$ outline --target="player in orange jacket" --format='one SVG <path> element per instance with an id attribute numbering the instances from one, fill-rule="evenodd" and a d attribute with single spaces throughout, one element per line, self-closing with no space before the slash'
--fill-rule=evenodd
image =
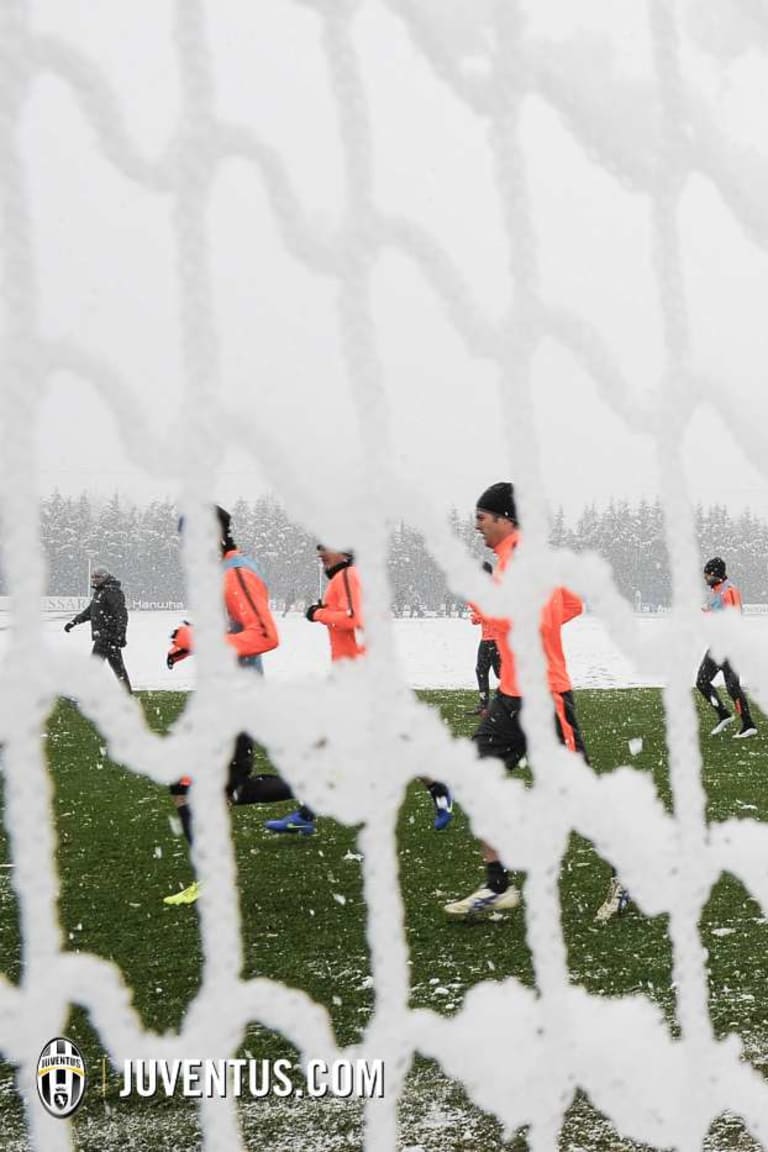
<path id="1" fill-rule="evenodd" d="M 305 618 L 312 623 L 322 623 L 328 628 L 332 662 L 356 658 L 366 652 L 361 640 L 363 624 L 360 583 L 352 552 L 336 552 L 318 544 L 317 551 L 329 582 L 323 600 L 308 607 Z M 309 833 L 315 829 L 315 813 L 303 803 L 297 810 L 283 817 L 265 821 L 265 828 L 271 832 L 281 834 Z"/>
<path id="2" fill-rule="evenodd" d="M 750 712 L 748 700 L 741 686 L 739 677 L 728 661 L 717 663 L 708 649 L 697 672 L 696 687 L 707 702 L 715 709 L 718 719 L 710 734 L 717 735 L 736 719 L 724 705 L 713 683 L 718 672 L 722 671 L 727 692 L 734 704 L 735 711 L 740 720 L 740 730 L 735 734 L 735 738 L 747 738 L 757 734 L 757 729 Z M 704 568 L 704 577 L 709 589 L 706 611 L 743 610 L 740 591 L 727 577 L 725 562 L 719 557 L 714 557 L 707 562 Z"/>
<path id="3" fill-rule="evenodd" d="M 354 659 L 366 652 L 361 635 L 364 628 L 360 579 L 354 560 L 353 553 L 333 551 L 319 544 L 317 550 L 328 584 L 322 600 L 308 607 L 306 617 L 310 622 L 323 624 L 327 627 L 331 650 L 331 660 Z"/>
<path id="4" fill-rule="evenodd" d="M 267 587 L 255 562 L 239 551 L 232 537 L 230 513 L 217 505 L 215 509 L 219 521 L 223 579 L 223 595 L 228 621 L 225 641 L 237 652 L 238 664 L 263 674 L 261 655 L 278 647 L 279 636 L 270 607 Z M 253 775 L 254 742 L 246 732 L 237 735 L 226 787 L 227 796 L 233 805 L 279 802 L 294 797 L 290 786 L 278 776 L 271 774 Z M 194 631 L 186 620 L 171 636 L 171 646 L 165 659 L 170 670 L 194 651 Z M 187 776 L 169 787 L 186 839 L 192 842 L 192 822 L 188 796 L 192 778 Z M 199 883 L 195 882 L 186 889 L 165 898 L 167 904 L 192 904 L 199 896 Z"/>
<path id="5" fill-rule="evenodd" d="M 501 657 L 501 673 L 499 689 L 493 698 L 488 715 L 482 719 L 473 737 L 480 757 L 502 758 L 508 769 L 515 769 L 526 754 L 526 738 L 519 721 L 522 702 L 515 657 L 510 641 L 512 622 L 506 618 L 491 618 L 490 622 Z M 555 701 L 556 725 L 561 740 L 571 749 L 586 755 L 578 724 L 573 697 L 562 648 L 560 630 L 563 624 L 583 610 L 582 602 L 576 595 L 563 588 L 557 588 L 541 611 L 540 632 L 547 663 L 548 682 Z M 498 559 L 493 579 L 498 581 L 513 557 L 520 539 L 513 485 L 507 482 L 500 482 L 487 489 L 478 500 L 476 508 L 476 528 Z M 519 904 L 519 893 L 510 883 L 508 874 L 495 849 L 483 841 L 481 848 L 486 870 L 486 884 L 465 898 L 445 905 L 443 911 L 452 916 L 463 917 L 501 910 L 511 910 Z M 479 608 L 475 608 L 476 615 L 483 616 Z"/>
<path id="6" fill-rule="evenodd" d="M 470 604 L 470 619 L 472 624 L 481 628 L 481 635 L 477 649 L 475 673 L 478 685 L 479 702 L 476 708 L 470 711 L 468 715 L 486 716 L 489 710 L 490 700 L 490 672 L 492 668 L 496 677 L 500 679 L 501 660 L 495 637 L 493 621 L 477 612 Z M 493 566 L 485 560 L 482 567 L 489 575 L 493 573 Z"/>
<path id="7" fill-rule="evenodd" d="M 562 626 L 583 612 L 583 603 L 580 597 L 565 587 L 557 587 L 541 611 L 540 633 L 547 666 L 548 685 L 555 704 L 555 718 L 558 735 L 562 743 L 572 751 L 576 751 L 589 763 L 578 721 L 570 678 L 562 646 Z"/>
<path id="8" fill-rule="evenodd" d="M 222 533 L 221 541 L 223 580 L 223 597 L 228 620 L 228 627 L 225 640 L 237 653 L 239 665 L 262 671 L 261 655 L 278 647 L 279 637 L 269 604 L 268 591 L 260 571 L 254 561 L 240 552 L 231 536 L 229 512 L 217 506 L 216 510 Z M 193 633 L 190 625 L 186 621 L 171 637 L 173 642 L 166 658 L 169 669 L 192 653 Z"/>
<path id="9" fill-rule="evenodd" d="M 583 611 L 583 603 L 577 595 L 565 587 L 556 588 L 542 611 L 540 632 L 547 663 L 548 684 L 555 703 L 557 731 L 560 739 L 570 750 L 580 753 L 588 764 L 589 759 L 585 749 L 578 722 L 570 678 L 562 649 L 562 626 Z M 624 912 L 630 903 L 630 894 L 612 869 L 607 894 L 597 911 L 595 919 L 604 922 Z"/>
<path id="10" fill-rule="evenodd" d="M 309 622 L 327 626 L 333 662 L 361 657 L 366 651 L 362 638 L 364 624 L 360 578 L 351 551 L 339 552 L 318 544 L 316 549 L 329 585 L 322 600 L 308 607 L 306 617 Z M 436 831 L 443 831 L 453 819 L 453 801 L 450 792 L 442 782 L 421 776 L 422 782 L 431 795 L 435 808 L 434 827 Z M 314 820 L 313 811 L 303 804 L 298 810 L 281 819 L 268 820 L 264 827 L 275 833 L 291 833 L 305 830 Z"/>

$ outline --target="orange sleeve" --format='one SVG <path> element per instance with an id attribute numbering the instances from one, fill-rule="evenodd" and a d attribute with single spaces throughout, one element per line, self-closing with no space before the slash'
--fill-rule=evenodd
<path id="1" fill-rule="evenodd" d="M 359 575 L 354 567 L 349 567 L 344 569 L 334 578 L 338 580 L 340 607 L 321 607 L 314 612 L 314 621 L 318 621 L 328 626 L 351 631 L 364 628 L 361 601 L 361 589 Z"/>
<path id="2" fill-rule="evenodd" d="M 227 633 L 225 638 L 228 644 L 234 648 L 240 657 L 260 655 L 277 647 L 279 643 L 278 631 L 270 609 L 266 585 L 254 572 L 246 568 L 232 568 L 225 572 L 225 605 L 229 617 L 242 627 L 240 631 Z"/>
<path id="3" fill-rule="evenodd" d="M 192 626 L 185 621 L 175 629 L 171 636 L 171 644 L 168 651 L 166 661 L 169 669 L 188 657 L 194 651 L 194 636 Z"/>
<path id="4" fill-rule="evenodd" d="M 563 624 L 568 622 L 583 612 L 584 606 L 582 599 L 576 594 L 566 587 L 559 588 L 561 595 L 561 620 Z"/>
<path id="5" fill-rule="evenodd" d="M 477 617 L 477 622 L 483 626 L 483 638 L 492 639 L 498 644 L 505 643 L 512 627 L 510 618 L 504 617 L 493 617 L 485 615 L 478 605 L 473 602 L 469 602 L 469 607 L 472 614 Z M 516 531 L 512 536 L 508 537 L 503 552 L 497 550 L 498 564 L 491 577 L 493 584 L 499 584 L 518 543 L 518 534 Z"/>
<path id="6" fill-rule="evenodd" d="M 479 624 L 483 627 L 484 631 L 483 635 L 490 639 L 498 641 L 506 637 L 510 631 L 511 625 L 509 618 L 498 618 L 487 616 L 481 610 L 478 605 L 471 602 L 469 606 L 473 617 L 473 624 L 476 617 Z"/>
<path id="7" fill-rule="evenodd" d="M 542 607 L 540 615 L 540 633 L 543 639 L 548 635 L 560 629 L 561 623 L 561 609 L 558 589 L 555 589 Z"/>
<path id="8" fill-rule="evenodd" d="M 740 592 L 735 586 L 732 585 L 726 589 L 723 595 L 723 600 L 725 605 L 736 608 L 740 610 L 742 607 L 742 600 Z"/>
<path id="9" fill-rule="evenodd" d="M 576 613 L 572 611 L 578 598 L 569 594 L 568 598 L 563 595 L 567 590 L 563 588 L 556 588 L 543 606 L 540 615 L 540 634 L 547 667 L 547 675 L 550 691 L 558 693 L 571 690 L 571 684 L 563 651 L 561 628 L 566 619 L 571 619 Z"/>

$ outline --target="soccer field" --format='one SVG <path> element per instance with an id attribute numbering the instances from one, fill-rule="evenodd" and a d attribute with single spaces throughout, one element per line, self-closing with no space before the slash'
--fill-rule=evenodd
<path id="1" fill-rule="evenodd" d="M 112 960 L 121 969 L 145 1027 L 161 1032 L 178 1028 L 200 979 L 201 949 L 196 906 L 167 907 L 161 898 L 191 880 L 185 841 L 172 830 L 172 805 L 164 789 L 107 761 L 101 736 L 69 702 L 60 702 L 49 722 L 47 745 L 54 789 L 63 934 L 69 948 Z M 357 1041 L 373 1004 L 356 831 L 323 818 L 315 838 L 271 837 L 262 820 L 290 809 L 285 804 L 267 809 L 254 806 L 233 811 L 245 964 L 243 977 L 264 976 L 293 985 L 327 1008 L 341 1045 Z M 483 880 L 476 843 L 461 811 L 443 835 L 432 832 L 432 804 L 422 787 L 413 782 L 403 805 L 399 829 L 400 868 L 411 962 L 411 1004 L 451 1016 L 461 1009 L 467 991 L 481 982 L 513 978 L 533 984 L 532 964 L 525 937 L 525 908 L 474 924 L 448 921 L 440 906 L 477 886 Z M 561 903 L 571 980 L 596 995 L 641 994 L 659 1005 L 674 1032 L 675 1001 L 665 917 L 647 919 L 636 907 L 604 926 L 593 921 L 611 872 L 589 843 L 573 835 L 561 874 Z M 768 925 L 760 907 L 734 878 L 721 877 L 707 905 L 700 932 L 709 955 L 710 1009 L 717 1036 L 738 1033 L 747 1059 L 762 1073 L 768 1072 L 768 1028 L 765 1005 L 768 974 Z M 67 1032 L 83 1051 L 92 1078 L 88 1096 L 74 1123 L 78 1149 L 195 1149 L 201 1141 L 192 1101 L 122 1101 L 116 1071 L 102 1066 L 104 1049 L 84 1014 L 75 1008 Z M 670 804 L 661 694 L 654 688 L 578 692 L 578 709 L 594 767 L 601 774 L 626 763 L 653 775 L 660 797 Z M 429 1061 L 419 1059 L 410 1073 L 400 1115 L 402 1150 L 485 1152 L 503 1147 L 501 1125 L 470 1103 L 464 1091 Z M 241 1105 L 245 1146 L 278 1149 L 352 1149 L 362 1147 L 362 1106 L 345 1100 L 265 1100 Z M 754 740 L 710 739 L 711 716 L 698 701 L 710 819 L 768 818 L 765 721 Z M 562 1147 L 613 1150 L 631 1146 L 581 1096 L 572 1105 L 562 1137 Z M 3 830 L 0 853 L 0 969 L 14 982 L 20 976 L 20 942 L 7 842 Z M 8 1152 L 27 1147 L 22 1109 L 7 1066 L 0 1083 L 0 1147 Z M 466 714 L 477 698 L 471 691 L 420 692 L 458 736 L 469 737 L 474 721 Z M 141 693 L 147 722 L 163 731 L 185 707 L 185 693 Z M 241 1051 L 272 1060 L 296 1055 L 282 1037 L 253 1025 Z M 713 1150 L 756 1147 L 735 1117 L 725 1117 L 710 1136 Z M 525 1133 L 517 1133 L 506 1147 L 525 1148 Z M 632 757 L 628 742 L 640 737 L 643 749 Z"/>

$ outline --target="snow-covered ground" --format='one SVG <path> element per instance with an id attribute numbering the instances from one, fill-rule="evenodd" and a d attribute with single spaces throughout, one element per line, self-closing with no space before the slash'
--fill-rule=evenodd
<path id="1" fill-rule="evenodd" d="M 466 619 L 451 618 L 404 619 L 393 621 L 403 674 L 412 687 L 451 688 L 475 688 L 474 669 L 479 630 Z M 563 631 L 568 664 L 575 687 L 622 687 L 661 684 L 661 676 L 641 675 L 610 638 L 599 620 L 587 615 L 571 622 Z M 194 685 L 194 659 L 190 659 L 169 672 L 164 665 L 171 630 L 181 621 L 180 612 L 139 611 L 131 613 L 125 660 L 134 685 L 138 689 L 187 689 Z M 281 647 L 265 657 L 265 671 L 269 678 L 285 682 L 327 677 L 329 662 L 327 634 L 324 627 L 309 624 L 300 613 L 276 618 L 281 636 Z M 84 624 L 66 635 L 62 628 L 69 614 L 48 613 L 45 620 L 46 641 L 54 648 L 87 655 L 90 650 L 90 627 Z M 637 617 L 641 629 L 663 630 L 668 624 L 664 617 Z M 0 612 L 0 660 L 8 643 L 9 616 Z M 756 628 L 765 630 L 768 642 L 768 618 L 755 618 L 751 623 Z"/>

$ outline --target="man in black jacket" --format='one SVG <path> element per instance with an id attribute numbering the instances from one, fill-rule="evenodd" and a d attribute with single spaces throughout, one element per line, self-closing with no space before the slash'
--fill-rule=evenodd
<path id="1" fill-rule="evenodd" d="M 69 633 L 73 627 L 90 620 L 93 644 L 92 654 L 100 659 L 105 660 L 128 692 L 132 692 L 130 681 L 124 664 L 121 650 L 126 644 L 126 632 L 128 615 L 121 585 L 104 567 L 97 567 L 92 570 L 91 583 L 94 593 L 89 605 L 65 625 L 65 632 Z"/>

